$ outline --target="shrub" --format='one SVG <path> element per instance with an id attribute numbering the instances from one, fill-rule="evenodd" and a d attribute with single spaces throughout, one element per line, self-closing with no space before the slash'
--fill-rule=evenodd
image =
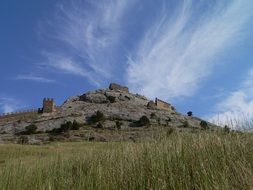
<path id="1" fill-rule="evenodd" d="M 185 128 L 189 128 L 190 126 L 189 122 L 186 120 L 184 121 L 183 122 L 183 127 Z"/>
<path id="2" fill-rule="evenodd" d="M 170 118 L 166 119 L 166 121 L 167 123 L 173 121 L 171 120 L 173 119 Z"/>
<path id="3" fill-rule="evenodd" d="M 130 127 L 137 127 L 148 126 L 150 123 L 150 121 L 148 117 L 146 116 L 142 116 L 139 120 L 134 122 L 130 124 Z"/>
<path id="4" fill-rule="evenodd" d="M 159 118 L 157 118 L 158 125 L 161 125 L 161 119 Z"/>
<path id="5" fill-rule="evenodd" d="M 116 121 L 116 128 L 119 129 L 120 129 L 123 123 L 119 121 Z"/>
<path id="6" fill-rule="evenodd" d="M 18 140 L 18 143 L 21 144 L 28 144 L 29 142 L 29 140 L 27 136 L 20 136 Z"/>
<path id="7" fill-rule="evenodd" d="M 156 118 L 156 114 L 155 113 L 151 113 L 150 116 L 152 119 Z"/>
<path id="8" fill-rule="evenodd" d="M 37 129 L 37 126 L 33 124 L 31 125 L 29 125 L 25 127 L 25 130 L 24 134 L 30 135 L 31 134 L 35 134 Z"/>
<path id="9" fill-rule="evenodd" d="M 116 99 L 116 97 L 112 96 L 108 96 L 108 101 L 109 99 L 110 103 L 114 103 Z"/>
<path id="10" fill-rule="evenodd" d="M 55 137 L 51 136 L 50 135 L 49 140 L 50 142 L 54 142 L 56 140 Z"/>
<path id="11" fill-rule="evenodd" d="M 139 126 L 145 126 L 150 124 L 150 121 L 148 117 L 146 116 L 142 116 L 139 120 L 138 122 Z"/>
<path id="12" fill-rule="evenodd" d="M 75 119 L 73 122 L 69 121 L 65 122 L 67 123 L 61 124 L 61 127 L 59 128 L 55 128 L 50 131 L 47 131 L 47 132 L 56 134 L 61 133 L 68 132 L 66 131 L 73 130 L 79 130 L 79 129 L 81 126 L 80 122 L 79 124 Z"/>
<path id="13" fill-rule="evenodd" d="M 170 127 L 167 131 L 166 135 L 167 137 L 171 135 L 175 130 L 174 128 Z"/>
<path id="14" fill-rule="evenodd" d="M 54 128 L 51 130 L 47 130 L 46 132 L 48 133 L 57 134 L 62 132 L 60 128 Z"/>
<path id="15" fill-rule="evenodd" d="M 62 124 L 60 128 L 60 132 L 65 132 L 70 130 L 72 126 L 72 122 L 70 121 L 65 122 L 67 123 Z"/>
<path id="16" fill-rule="evenodd" d="M 103 127 L 102 123 L 99 122 L 96 126 L 96 128 L 103 128 Z"/>
<path id="17" fill-rule="evenodd" d="M 230 132 L 230 128 L 226 125 L 225 124 L 224 131 L 224 132 L 229 133 Z"/>
<path id="18" fill-rule="evenodd" d="M 80 124 L 75 120 L 74 120 L 71 127 L 71 130 L 79 130 L 81 126 L 81 124 Z"/>
<path id="19" fill-rule="evenodd" d="M 186 113 L 188 114 L 187 115 L 190 117 L 194 114 L 192 113 L 194 112 L 190 111 Z"/>
<path id="20" fill-rule="evenodd" d="M 208 123 L 206 121 L 202 120 L 200 123 L 201 128 L 206 129 L 208 129 Z"/>
<path id="21" fill-rule="evenodd" d="M 103 121 L 105 119 L 104 115 L 101 111 L 97 111 L 95 114 L 90 117 L 89 122 L 90 123 L 96 123 L 100 121 Z"/>

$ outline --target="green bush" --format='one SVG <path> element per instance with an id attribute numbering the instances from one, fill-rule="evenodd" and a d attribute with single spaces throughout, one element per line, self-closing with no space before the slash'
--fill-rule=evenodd
<path id="1" fill-rule="evenodd" d="M 108 101 L 109 99 L 110 103 L 114 103 L 116 99 L 116 97 L 112 96 L 108 96 Z"/>
<path id="2" fill-rule="evenodd" d="M 200 123 L 201 128 L 204 129 L 208 129 L 208 123 L 205 121 L 203 119 Z"/>
<path id="3" fill-rule="evenodd" d="M 18 140 L 18 143 L 21 144 L 28 144 L 29 142 L 29 140 L 27 136 L 20 136 Z"/>
<path id="4" fill-rule="evenodd" d="M 57 133 L 62 133 L 66 132 L 70 130 L 79 130 L 81 126 L 80 122 L 79 124 L 75 119 L 73 122 L 69 121 L 65 122 L 67 123 L 61 124 L 61 127 L 59 128 L 55 128 L 50 131 L 48 131 L 46 132 L 52 133 L 59 134 Z"/>
<path id="5" fill-rule="evenodd" d="M 123 123 L 119 121 L 116 121 L 116 128 L 119 129 L 120 129 Z"/>
<path id="6" fill-rule="evenodd" d="M 30 135 L 31 134 L 35 134 L 37 129 L 37 126 L 33 124 L 31 125 L 29 125 L 25 127 L 25 130 L 24 134 Z"/>
<path id="7" fill-rule="evenodd" d="M 171 127 L 167 130 L 166 137 L 167 135 L 167 137 L 171 135 L 173 132 L 174 134 L 175 129 Z"/>
<path id="8" fill-rule="evenodd" d="M 183 122 L 183 127 L 185 128 L 189 128 L 190 126 L 189 122 L 186 120 L 184 121 Z"/>
<path id="9" fill-rule="evenodd" d="M 190 117 L 194 114 L 192 113 L 194 112 L 190 111 L 186 113 L 188 114 L 187 115 Z"/>
<path id="10" fill-rule="evenodd" d="M 103 124 L 99 122 L 98 122 L 96 126 L 94 127 L 99 128 L 103 128 Z"/>
<path id="11" fill-rule="evenodd" d="M 93 124 L 91 123 L 97 123 L 97 122 L 105 120 L 104 114 L 100 111 L 97 111 L 95 114 L 90 117 L 89 122 L 89 123 Z"/>
<path id="12" fill-rule="evenodd" d="M 139 126 L 146 126 L 150 124 L 150 121 L 148 117 L 146 116 L 142 116 L 139 120 L 138 122 Z"/>
<path id="13" fill-rule="evenodd" d="M 225 124 L 224 131 L 224 132 L 229 133 L 230 132 L 230 128 L 226 125 Z"/>
<path id="14" fill-rule="evenodd" d="M 62 124 L 60 128 L 61 132 L 66 132 L 70 130 L 72 126 L 72 122 L 70 121 L 65 122 L 67 123 Z"/>
<path id="15" fill-rule="evenodd" d="M 71 127 L 71 130 L 79 130 L 81 126 L 81 124 L 80 124 L 75 120 L 74 120 Z"/>
<path id="16" fill-rule="evenodd" d="M 54 142 L 56 140 L 55 137 L 51 136 L 50 135 L 49 140 L 50 142 Z"/>
<path id="17" fill-rule="evenodd" d="M 152 119 L 156 118 L 156 114 L 155 113 L 151 113 L 150 116 Z"/>

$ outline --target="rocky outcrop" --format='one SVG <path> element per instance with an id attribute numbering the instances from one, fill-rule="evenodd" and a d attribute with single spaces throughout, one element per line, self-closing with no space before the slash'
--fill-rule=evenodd
<path id="1" fill-rule="evenodd" d="M 81 95 L 79 100 L 82 101 L 88 102 L 91 103 L 96 103 L 101 104 L 108 103 L 109 101 L 105 95 L 104 93 L 99 93 L 99 91 L 96 92 L 92 92 Z"/>

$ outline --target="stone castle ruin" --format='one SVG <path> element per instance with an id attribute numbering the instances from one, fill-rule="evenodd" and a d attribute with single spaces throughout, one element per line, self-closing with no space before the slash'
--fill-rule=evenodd
<path id="1" fill-rule="evenodd" d="M 174 109 L 172 105 L 164 101 L 157 98 L 155 99 L 155 103 L 157 107 L 157 108 L 169 111 L 174 111 Z"/>
<path id="2" fill-rule="evenodd" d="M 153 101 L 148 102 L 147 107 L 150 109 L 159 109 L 169 111 L 175 111 L 174 107 L 170 104 L 164 101 L 157 98 L 156 97 L 155 102 Z"/>
<path id="3" fill-rule="evenodd" d="M 128 87 L 122 86 L 118 84 L 114 83 L 112 83 L 109 85 L 109 89 L 112 90 L 121 91 L 129 93 L 129 91 Z"/>
<path id="4" fill-rule="evenodd" d="M 15 112 L 9 113 L 0 114 L 0 123 L 7 122 L 16 121 L 20 121 L 26 119 L 36 119 L 39 115 L 44 114 L 48 114 L 56 112 L 61 108 L 57 107 L 54 101 L 54 99 L 50 98 L 44 98 L 43 100 L 43 104 L 42 108 L 29 110 Z M 153 101 L 148 102 L 147 107 L 150 109 L 158 109 L 168 111 L 175 111 L 172 105 L 168 103 L 157 98 L 156 97 L 155 102 Z M 122 86 L 118 84 L 112 82 L 109 86 L 109 90 L 121 92 L 125 93 L 129 93 L 129 91 L 128 87 Z"/>
<path id="5" fill-rule="evenodd" d="M 54 99 L 46 98 L 48 99 L 44 98 L 43 101 L 43 107 L 41 111 L 43 112 L 41 113 L 51 113 L 56 111 L 56 107 L 55 104 Z"/>
<path id="6" fill-rule="evenodd" d="M 147 104 L 147 107 L 151 109 L 159 109 L 169 111 L 175 111 L 173 106 L 170 104 L 164 101 L 157 98 L 156 97 L 155 102 L 151 101 Z M 114 83 L 111 83 L 109 87 L 110 90 L 122 91 L 128 93 L 129 93 L 129 91 L 128 87 L 122 86 L 118 84 Z"/>
<path id="7" fill-rule="evenodd" d="M 38 109 L 34 109 L 21 111 L 8 113 L 0 114 L 0 122 L 4 122 L 17 121 L 27 119 L 32 119 L 36 118 L 39 114 L 47 113 L 51 113 L 55 112 L 60 108 L 56 106 L 55 105 L 54 99 L 46 98 L 44 98 L 43 101 L 43 107 Z"/>

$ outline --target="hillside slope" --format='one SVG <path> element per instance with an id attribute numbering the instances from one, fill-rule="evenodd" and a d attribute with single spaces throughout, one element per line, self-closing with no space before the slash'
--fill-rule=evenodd
<path id="1" fill-rule="evenodd" d="M 20 136 L 16 134 L 22 134 L 26 126 L 32 125 L 36 125 L 40 135 L 35 135 L 34 139 L 46 139 L 44 137 L 49 135 L 42 135 L 42 134 L 53 130 L 62 126 L 63 123 L 76 121 L 84 127 L 85 131 L 89 131 L 89 133 L 99 130 L 105 130 L 107 129 L 111 131 L 115 130 L 121 137 L 124 136 L 124 132 L 135 131 L 144 131 L 148 128 L 157 130 L 157 125 L 161 128 L 186 128 L 201 129 L 201 119 L 183 115 L 177 112 L 174 107 L 169 104 L 166 104 L 167 108 L 163 108 L 141 95 L 131 93 L 124 87 L 118 85 L 113 88 L 105 89 L 100 89 L 67 99 L 56 112 L 39 114 L 36 118 L 26 119 L 15 121 L 4 122 L 0 123 L 0 142 L 11 140 L 17 141 Z M 100 120 L 91 121 L 98 112 L 102 115 Z M 87 135 L 84 134 L 84 140 L 87 140 Z M 211 123 L 207 123 L 208 127 L 212 127 Z M 100 140 L 101 138 L 95 138 L 95 140 Z"/>

